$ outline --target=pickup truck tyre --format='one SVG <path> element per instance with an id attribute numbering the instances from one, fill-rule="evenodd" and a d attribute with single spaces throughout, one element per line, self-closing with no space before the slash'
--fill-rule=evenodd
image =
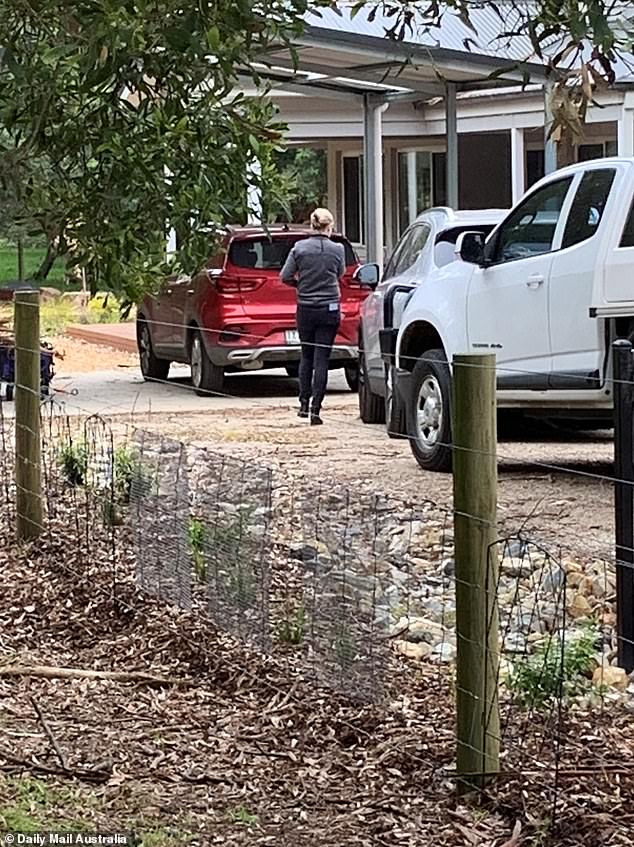
<path id="1" fill-rule="evenodd" d="M 360 417 L 364 424 L 380 424 L 385 422 L 385 406 L 383 398 L 371 392 L 368 382 L 364 355 L 360 349 L 359 356 L 358 373 L 359 377 L 358 392 Z"/>
<path id="2" fill-rule="evenodd" d="M 169 373 L 171 362 L 168 360 L 157 358 L 154 353 L 149 326 L 145 320 L 140 320 L 137 325 L 137 343 L 139 354 L 141 372 L 145 381 L 162 381 L 167 380 Z"/>
<path id="3" fill-rule="evenodd" d="M 200 396 L 207 396 L 211 394 L 217 394 L 222 391 L 224 380 L 224 369 L 212 363 L 207 353 L 201 333 L 197 331 L 193 333 L 190 352 L 191 376 L 193 386 L 196 394 Z"/>
<path id="4" fill-rule="evenodd" d="M 398 391 L 395 387 L 396 369 L 392 366 L 386 366 L 386 373 L 385 396 L 385 409 L 386 429 L 388 437 L 396 439 L 406 437 L 407 433 L 406 408 Z"/>
<path id="5" fill-rule="evenodd" d="M 297 379 L 299 375 L 299 363 L 293 363 L 295 364 L 290 364 L 285 367 L 286 372 L 288 376 L 292 378 Z"/>
<path id="6" fill-rule="evenodd" d="M 348 386 L 351 391 L 356 393 L 359 389 L 359 367 L 358 363 L 353 363 L 355 364 L 346 365 L 344 369 L 345 377 Z"/>
<path id="7" fill-rule="evenodd" d="M 408 434 L 412 452 L 421 468 L 432 471 L 450 471 L 452 463 L 451 432 L 451 375 L 444 350 L 436 349 L 424 353 L 415 365 L 412 376 L 412 399 L 408 424 Z"/>

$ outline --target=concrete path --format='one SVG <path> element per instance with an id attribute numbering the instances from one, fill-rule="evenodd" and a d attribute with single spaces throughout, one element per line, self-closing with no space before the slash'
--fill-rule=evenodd
<path id="1" fill-rule="evenodd" d="M 126 368 L 69 376 L 56 377 L 53 383 L 55 400 L 64 403 L 70 414 L 142 415 L 160 412 L 166 413 L 212 411 L 227 409 L 245 409 L 268 407 L 286 408 L 296 404 L 297 381 L 288 377 L 282 369 L 256 373 L 229 375 L 226 379 L 222 395 L 210 397 L 199 397 L 194 392 L 189 379 L 190 373 L 188 366 L 173 366 L 169 380 L 165 383 L 145 383 L 137 368 Z M 333 371 L 330 376 L 329 399 L 331 404 L 357 404 L 356 395 L 349 391 L 342 371 Z M 5 404 L 7 413 L 11 413 L 13 404 Z"/>
<path id="2" fill-rule="evenodd" d="M 170 371 L 170 379 L 165 383 L 145 383 L 138 368 L 122 367 L 116 370 L 57 377 L 53 380 L 54 395 L 58 401 L 64 403 L 69 413 L 116 415 L 143 415 L 158 412 L 172 413 L 183 412 L 217 411 L 223 409 L 245 409 L 267 407 L 287 407 L 296 404 L 297 381 L 288 377 L 283 369 L 227 375 L 222 395 L 210 397 L 199 397 L 194 393 L 190 380 L 189 366 L 173 365 Z M 118 324 L 74 325 L 67 328 L 67 335 L 97 345 L 104 345 L 126 352 L 136 353 L 135 323 Z M 357 403 L 356 395 L 348 390 L 342 370 L 331 372 L 329 383 L 329 396 L 336 395 L 336 405 Z M 12 414 L 12 404 L 6 404 L 6 413 Z"/>

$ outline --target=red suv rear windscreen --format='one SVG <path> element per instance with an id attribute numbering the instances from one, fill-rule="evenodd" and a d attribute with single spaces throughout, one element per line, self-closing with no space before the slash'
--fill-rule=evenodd
<path id="1" fill-rule="evenodd" d="M 285 237 L 280 238 L 262 236 L 258 238 L 251 238 L 243 240 L 236 240 L 232 242 L 229 251 L 229 261 L 232 266 L 243 268 L 249 268 L 257 270 L 281 270 L 293 245 L 303 237 Z M 346 259 L 346 265 L 350 266 L 356 264 L 356 258 L 350 243 L 334 236 L 333 241 L 344 244 Z"/>

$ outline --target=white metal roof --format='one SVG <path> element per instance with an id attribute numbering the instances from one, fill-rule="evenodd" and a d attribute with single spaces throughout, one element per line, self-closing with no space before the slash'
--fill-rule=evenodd
<path id="1" fill-rule="evenodd" d="M 403 33 L 403 44 L 425 46 L 461 53 L 467 60 L 470 54 L 496 58 L 504 66 L 509 60 L 541 65 L 541 61 L 535 54 L 528 35 L 509 35 L 525 28 L 526 20 L 515 5 L 501 1 L 495 4 L 473 2 L 470 6 L 469 16 L 473 29 L 466 24 L 455 11 L 445 11 L 439 27 L 430 27 L 420 9 L 414 10 L 415 16 L 413 26 Z M 338 12 L 331 8 L 307 13 L 305 20 L 310 28 L 315 27 L 333 32 L 382 38 L 394 25 L 394 18 L 388 17 L 379 4 L 370 4 L 353 18 L 350 11 L 351 3 L 343 1 L 338 3 Z M 617 34 L 622 27 L 631 30 L 634 21 L 634 8 L 631 3 L 615 1 L 611 8 L 612 27 Z M 621 53 L 613 62 L 617 83 L 634 82 L 634 58 Z M 561 42 L 553 41 L 543 48 L 546 55 L 553 55 L 561 46 Z M 583 58 L 588 61 L 593 47 L 588 43 L 583 52 Z"/>
<path id="2" fill-rule="evenodd" d="M 414 94 L 424 97 L 443 96 L 446 82 L 455 83 L 458 91 L 490 89 L 511 84 L 543 83 L 546 75 L 545 63 L 535 56 L 529 37 L 523 35 L 508 35 L 520 27 L 521 15 L 513 5 L 499 2 L 494 10 L 491 4 L 473 4 L 469 11 L 473 30 L 454 12 L 446 11 L 439 27 L 430 27 L 419 12 L 419 17 L 400 39 L 390 39 L 385 33 L 394 25 L 394 18 L 387 17 L 379 4 L 371 4 L 353 17 L 350 2 L 339 2 L 337 10 L 331 8 L 306 13 L 306 30 L 295 42 L 297 65 L 292 61 L 287 48 L 267 52 L 260 70 L 276 86 L 293 92 L 347 96 L 354 94 L 377 94 L 391 98 L 406 98 Z M 621 56 L 614 63 L 618 83 L 634 84 L 634 61 Z M 615 26 L 633 10 L 630 4 L 615 7 Z M 560 45 L 551 43 L 549 50 L 553 53 Z M 589 59 L 591 48 L 588 44 L 584 58 Z"/>
<path id="3" fill-rule="evenodd" d="M 378 94 L 390 97 L 406 97 L 413 94 L 430 97 L 444 94 L 446 82 L 455 83 L 458 91 L 545 80 L 544 64 L 528 61 L 531 51 L 526 49 L 526 40 L 518 39 L 511 44 L 513 56 L 491 46 L 494 33 L 490 19 L 486 16 L 479 20 L 481 44 L 474 40 L 474 33 L 453 15 L 448 15 L 439 31 L 418 29 L 399 40 L 387 38 L 386 31 L 390 20 L 378 13 L 373 21 L 367 11 L 352 17 L 348 3 L 339 3 L 341 15 L 330 9 L 307 14 L 305 32 L 294 41 L 297 59 L 295 64 L 285 46 L 267 51 L 257 69 L 277 86 L 309 93 L 340 94 Z M 488 44 L 488 51 L 481 47 Z"/>

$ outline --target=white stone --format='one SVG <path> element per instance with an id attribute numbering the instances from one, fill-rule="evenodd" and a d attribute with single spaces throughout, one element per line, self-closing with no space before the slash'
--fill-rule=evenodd
<path id="1" fill-rule="evenodd" d="M 418 643 L 412 643 L 408 641 L 399 640 L 394 642 L 395 649 L 402 655 L 407 658 L 419 661 L 429 657 L 432 651 L 432 646 L 424 642 Z"/>
<path id="2" fill-rule="evenodd" d="M 432 651 L 432 655 L 440 662 L 450 662 L 456 659 L 457 651 L 456 646 L 446 641 L 435 645 Z"/>

